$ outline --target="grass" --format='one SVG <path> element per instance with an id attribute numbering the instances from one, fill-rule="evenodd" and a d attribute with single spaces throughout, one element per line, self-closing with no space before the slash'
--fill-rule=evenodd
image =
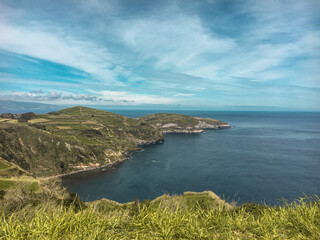
<path id="1" fill-rule="evenodd" d="M 141 203 L 135 202 L 125 207 L 121 206 L 103 211 L 93 204 L 86 208 L 80 209 L 62 206 L 51 208 L 42 205 L 32 212 L 17 212 L 8 216 L 2 215 L 0 222 L 0 238 L 7 239 L 320 239 L 320 202 L 318 197 L 306 197 L 294 202 L 286 202 L 280 207 L 263 206 L 254 204 L 228 209 L 222 204 L 210 209 L 204 209 L 200 206 L 188 209 L 180 208 L 178 204 L 174 210 L 164 205 L 157 205 L 147 202 Z"/>
<path id="2" fill-rule="evenodd" d="M 32 178 L 0 178 L 0 190 L 4 190 L 13 189 L 17 187 L 22 187 L 25 191 L 32 192 L 38 191 L 40 188 L 37 180 L 36 180 Z"/>
<path id="3" fill-rule="evenodd" d="M 13 124 L 18 123 L 18 120 L 16 119 L 12 119 L 6 122 L 9 123 Z"/>
<path id="4" fill-rule="evenodd" d="M 75 107 L 49 114 L 39 114 L 33 119 L 23 123 L 12 124 L 5 122 L 0 124 L 0 156 L 36 176 L 51 176 L 69 172 L 74 170 L 71 166 L 81 163 L 88 166 L 90 162 L 102 164 L 106 164 L 106 159 L 111 158 L 112 153 L 116 153 L 121 152 L 120 159 L 124 160 L 128 152 L 138 149 L 138 145 L 142 142 L 154 142 L 162 139 L 163 135 L 150 125 L 141 125 L 137 119 L 133 119 L 105 111 L 82 107 Z M 9 176 L 8 171 L 4 176 Z M 109 151 L 109 155 L 104 153 Z"/>
<path id="5" fill-rule="evenodd" d="M 10 167 L 11 166 L 9 166 L 6 164 L 2 162 L 1 161 L 0 159 L 0 170 L 6 169 Z"/>
<path id="6" fill-rule="evenodd" d="M 34 118 L 36 119 L 32 119 L 27 122 L 31 123 L 41 123 L 50 121 L 50 120 L 43 118 Z"/>
<path id="7" fill-rule="evenodd" d="M 0 179 L 0 190 L 6 190 L 15 186 L 16 182 L 17 181 L 6 179 Z"/>
<path id="8" fill-rule="evenodd" d="M 9 120 L 0 124 L 0 157 L 14 164 L 36 176 L 52 176 L 70 172 L 74 170 L 72 166 L 82 163 L 87 166 L 91 163 L 97 163 L 101 165 L 108 163 L 108 159 L 112 159 L 115 152 L 118 156 L 118 159 L 125 160 L 128 153 L 132 152 L 138 149 L 140 144 L 161 142 L 164 137 L 161 131 L 153 126 L 164 125 L 171 123 L 177 124 L 177 128 L 174 127 L 166 130 L 194 129 L 200 120 L 189 116 L 174 114 L 154 114 L 137 119 L 130 118 L 109 112 L 85 107 L 78 106 L 47 114 L 40 114 L 27 122 L 19 122 L 15 119 Z M 0 176 L 10 176 L 13 170 L 0 173 Z M 15 176 L 22 172 L 16 171 Z"/>

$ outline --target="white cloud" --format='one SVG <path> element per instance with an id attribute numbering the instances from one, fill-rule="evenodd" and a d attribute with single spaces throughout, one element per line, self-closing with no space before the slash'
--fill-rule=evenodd
<path id="1" fill-rule="evenodd" d="M 137 104 L 172 104 L 176 103 L 176 100 L 172 98 L 162 97 L 150 95 L 147 95 L 132 93 L 124 91 L 101 91 L 99 92 L 95 91 L 91 91 L 101 96 L 102 99 L 110 99 L 116 102 L 123 101 L 131 102 Z"/>
<path id="2" fill-rule="evenodd" d="M 0 23 L 1 34 L 0 37 L 0 48 L 20 54 L 28 55 L 37 58 L 43 59 L 77 68 L 89 73 L 101 80 L 105 80 L 107 82 L 112 82 L 115 80 L 115 76 L 112 70 L 109 69 L 112 67 L 112 56 L 105 47 L 102 47 L 88 41 L 80 40 L 73 37 L 67 33 L 60 34 L 51 32 L 48 30 L 41 30 L 44 26 L 36 25 L 32 27 L 18 27 L 10 24 Z"/>
<path id="3" fill-rule="evenodd" d="M 177 93 L 179 94 L 175 94 L 174 96 L 178 96 L 187 97 L 191 97 L 195 95 L 196 94 L 191 94 L 181 93 Z"/>
<path id="4" fill-rule="evenodd" d="M 117 26 L 119 36 L 124 44 L 129 47 L 145 61 L 156 60 L 155 67 L 160 70 L 173 70 L 179 72 L 183 72 L 186 70 L 190 70 L 196 66 L 201 65 L 203 61 L 201 58 L 203 54 L 216 54 L 225 52 L 233 49 L 236 45 L 233 39 L 225 37 L 219 37 L 203 27 L 202 23 L 198 17 L 185 15 L 173 12 L 168 19 L 158 18 L 131 20 L 119 22 Z"/>

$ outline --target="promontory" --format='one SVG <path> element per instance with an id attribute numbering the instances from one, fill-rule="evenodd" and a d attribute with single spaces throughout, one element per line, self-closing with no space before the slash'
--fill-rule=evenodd
<path id="1" fill-rule="evenodd" d="M 114 164 L 123 161 L 133 152 L 139 150 L 139 145 L 164 142 L 164 133 L 199 133 L 206 129 L 216 129 L 229 127 L 228 123 L 213 119 L 192 117 L 183 115 L 168 113 L 161 113 L 144 116 L 136 119 L 123 116 L 114 113 L 81 106 L 77 106 L 46 114 L 36 114 L 32 113 L 20 114 L 2 114 L 0 120 L 0 159 L 3 163 L 12 165 L 11 171 L 17 174 L 22 171 L 33 176 L 54 176 Z"/>

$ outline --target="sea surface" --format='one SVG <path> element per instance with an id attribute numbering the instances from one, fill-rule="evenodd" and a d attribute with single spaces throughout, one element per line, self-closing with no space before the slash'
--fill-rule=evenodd
<path id="1" fill-rule="evenodd" d="M 74 175 L 63 179 L 63 185 L 80 196 L 84 200 L 90 201 L 105 198 L 117 201 L 122 203 L 132 201 L 135 197 L 141 201 L 145 199 L 153 199 L 163 194 L 180 194 L 186 191 L 199 191 L 210 190 L 229 201 L 236 201 L 240 204 L 246 202 L 266 203 L 272 205 L 281 204 L 281 198 L 292 200 L 305 195 L 320 195 L 320 113 L 292 112 L 250 112 L 198 111 L 173 111 L 180 114 L 218 119 L 229 123 L 231 128 L 219 130 L 208 130 L 201 134 L 166 134 L 164 143 L 154 145 L 144 146 L 141 152 L 134 153 L 131 159 L 111 169 Z M 113 112 L 130 117 L 137 117 L 153 113 L 152 111 L 132 111 L 118 110 Z"/>

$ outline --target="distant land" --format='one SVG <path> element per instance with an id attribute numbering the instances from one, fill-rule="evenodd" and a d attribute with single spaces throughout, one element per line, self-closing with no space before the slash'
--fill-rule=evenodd
<path id="1" fill-rule="evenodd" d="M 46 113 L 59 110 L 63 108 L 63 106 L 53 105 L 49 104 L 45 104 L 33 102 L 23 102 L 7 100 L 0 100 L 0 113 L 17 113 L 34 112 L 39 114 L 42 113 Z"/>
<path id="2" fill-rule="evenodd" d="M 254 111 L 319 111 L 315 109 L 302 109 L 288 108 L 268 106 L 232 106 L 208 107 L 173 105 L 149 104 L 144 104 L 142 105 L 82 105 L 88 107 L 103 110 L 137 110 L 170 111 L 184 111 L 188 110 L 193 111 Z M 74 105 L 60 105 L 48 104 L 33 102 L 24 102 L 8 100 L 0 100 L 0 113 L 17 113 L 34 112 L 40 114 L 56 111 L 73 106 Z"/>

